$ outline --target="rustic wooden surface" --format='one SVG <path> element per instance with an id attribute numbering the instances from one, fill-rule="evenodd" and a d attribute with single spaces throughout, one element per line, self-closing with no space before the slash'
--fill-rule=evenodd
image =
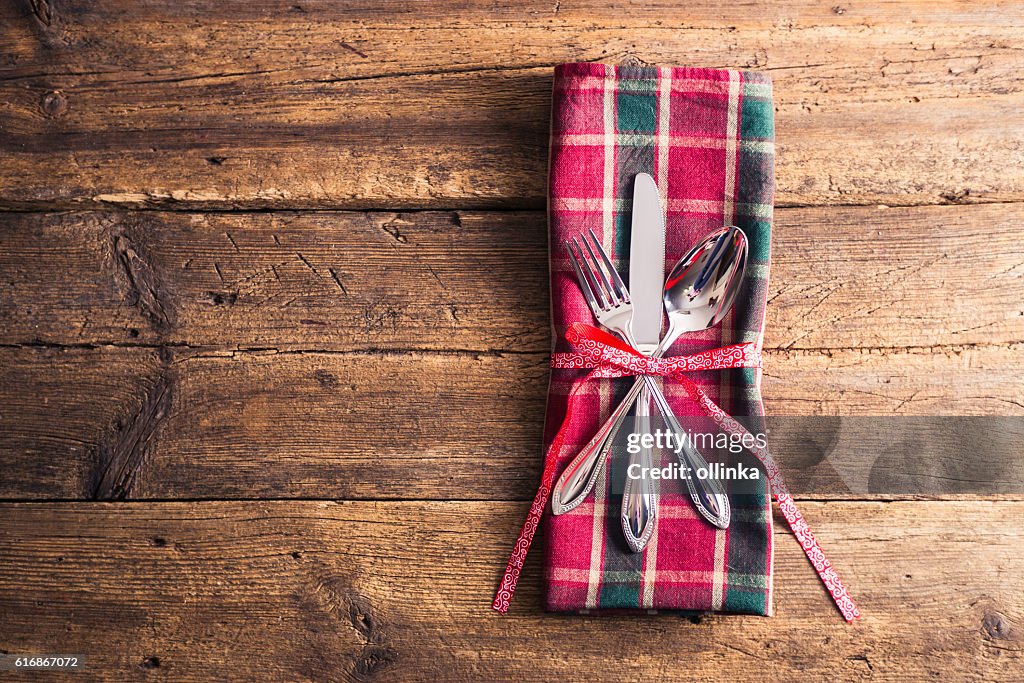
<path id="1" fill-rule="evenodd" d="M 532 558 L 509 618 L 490 613 L 489 599 L 537 479 L 548 345 L 544 184 L 552 66 L 573 59 L 766 69 L 775 83 L 778 182 L 764 384 L 768 411 L 791 415 L 1022 415 L 1024 409 L 1024 251 L 1018 234 L 1023 185 L 1024 7 L 1011 1 L 695 3 L 618 7 L 598 2 L 343 3 L 309 0 L 243 2 L 20 0 L 0 6 L 0 527 L 0 652 L 83 652 L 91 662 L 83 680 L 332 680 L 869 679 L 1014 680 L 1022 670 L 1024 487 L 993 495 L 871 501 L 837 493 L 803 500 L 803 510 L 867 615 L 854 627 L 841 623 L 784 525 L 777 525 L 776 618 L 564 618 L 541 614 L 537 557 Z M 967 455 L 950 447 L 933 458 L 962 480 Z M 1018 460 L 1005 476 L 1021 482 Z"/>
<path id="2" fill-rule="evenodd" d="M 17 504 L 0 518 L 0 600 L 5 612 L 5 649 L 23 651 L 57 637 L 66 651 L 87 652 L 94 668 L 117 672 L 116 680 L 146 680 L 156 675 L 175 681 L 244 680 L 557 680 L 662 678 L 674 681 L 702 671 L 707 679 L 736 681 L 902 679 L 1015 680 L 1024 666 L 1020 617 L 1020 551 L 1024 506 L 1020 503 L 905 502 L 805 503 L 803 509 L 867 614 L 855 627 L 839 620 L 782 519 L 778 520 L 777 611 L 775 618 L 718 616 L 690 619 L 672 616 L 619 618 L 550 616 L 541 612 L 539 559 L 531 558 L 511 614 L 503 618 L 485 608 L 526 504 L 502 502 L 276 502 L 70 504 Z"/>
<path id="3" fill-rule="evenodd" d="M 1024 161 L 1017 119 L 1021 92 L 1019 36 L 1024 24 L 1019 7 L 998 0 L 921 2 L 753 2 L 724 8 L 715 1 L 619 7 L 603 1 L 414 3 L 273 1 L 209 3 L 107 1 L 23 0 L 2 9 L 9 77 L 3 81 L 5 177 L 0 184 L 0 203 L 12 206 L 125 206 L 389 208 L 543 206 L 552 65 L 567 61 L 645 62 L 759 68 L 773 75 L 778 109 L 778 200 L 782 205 L 848 203 L 929 204 L 944 201 L 1019 201 L 1024 195 L 1024 178 L 1006 170 Z"/>

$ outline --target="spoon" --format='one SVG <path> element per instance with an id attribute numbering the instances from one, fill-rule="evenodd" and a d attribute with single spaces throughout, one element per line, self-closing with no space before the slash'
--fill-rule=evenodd
<path id="1" fill-rule="evenodd" d="M 666 280 L 664 300 L 669 322 L 669 327 L 659 347 L 659 357 L 684 333 L 707 329 L 719 323 L 733 306 L 744 275 L 748 249 L 747 236 L 737 227 L 726 227 L 710 235 L 675 265 Z M 715 526 L 723 529 L 728 527 L 731 515 L 728 497 L 721 483 L 715 478 L 702 479 L 691 476 L 685 480 L 692 499 L 698 511 Z M 701 469 L 708 471 L 708 464 L 678 421 L 661 392 L 657 392 L 655 399 L 670 429 L 683 440 L 680 455 L 681 463 L 692 475 Z"/>
<path id="2" fill-rule="evenodd" d="M 748 249 L 746 235 L 738 227 L 725 227 L 706 237 L 673 267 L 667 278 L 663 297 L 669 321 L 669 328 L 652 357 L 661 357 L 683 333 L 707 329 L 721 321 L 734 304 L 744 274 Z M 556 484 L 552 496 L 553 515 L 560 515 L 577 507 L 593 489 L 625 414 L 640 393 L 644 378 L 638 378 L 631 390 L 605 423 L 563 472 Z M 706 519 L 719 528 L 727 528 L 731 515 L 728 497 L 717 480 L 692 477 L 686 480 L 690 495 L 697 509 Z M 680 458 L 693 474 L 700 468 L 707 469 L 707 464 L 679 424 L 661 392 L 657 390 L 652 393 L 670 428 L 684 439 Z"/>

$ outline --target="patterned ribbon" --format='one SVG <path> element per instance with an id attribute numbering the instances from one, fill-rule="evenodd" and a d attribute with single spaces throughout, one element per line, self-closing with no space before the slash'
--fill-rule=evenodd
<path id="1" fill-rule="evenodd" d="M 593 326 L 577 322 L 569 327 L 565 337 L 577 352 L 552 354 L 551 367 L 561 369 L 590 369 L 589 373 L 575 385 L 569 395 L 566 417 L 547 451 L 541 482 L 507 565 L 492 607 L 501 613 L 507 612 L 528 551 L 547 504 L 555 477 L 555 462 L 563 444 L 565 428 L 569 421 L 579 389 L 590 379 L 646 375 L 667 377 L 677 381 L 684 390 L 723 431 L 731 435 L 751 436 L 740 443 L 754 443 L 750 450 L 764 466 L 771 490 L 788 524 L 842 615 L 849 623 L 859 618 L 860 612 L 812 533 L 785 485 L 777 463 L 766 448 L 759 448 L 747 429 L 718 406 L 704 391 L 684 374 L 689 372 L 761 366 L 761 356 L 757 343 L 750 342 L 713 349 L 692 355 L 661 358 L 646 357 L 617 338 Z"/>

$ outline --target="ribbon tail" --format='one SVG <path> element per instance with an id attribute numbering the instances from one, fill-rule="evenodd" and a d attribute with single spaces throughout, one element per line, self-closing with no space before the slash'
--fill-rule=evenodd
<path id="1" fill-rule="evenodd" d="M 517 538 L 504 572 L 491 608 L 502 614 L 507 613 L 527 555 L 549 499 L 555 476 L 554 465 L 564 441 L 564 434 L 573 412 L 579 389 L 596 374 L 597 369 L 589 373 L 574 386 L 569 395 L 567 402 L 566 415 L 547 452 L 540 485 L 536 493 L 522 528 Z"/>
<path id="2" fill-rule="evenodd" d="M 836 605 L 845 620 L 851 623 L 860 618 L 861 613 L 821 548 L 791 496 L 786 490 L 775 495 L 787 522 Z"/>
<path id="3" fill-rule="evenodd" d="M 525 522 L 518 536 L 493 603 L 491 607 L 503 615 L 507 612 L 521 573 L 522 568 L 543 514 L 543 510 L 550 494 L 550 487 L 543 482 L 536 494 Z"/>
<path id="4" fill-rule="evenodd" d="M 766 469 L 770 488 L 788 524 L 846 622 L 853 622 L 862 615 L 813 534 L 788 491 L 778 466 L 770 452 L 755 445 L 749 449 L 758 459 Z M 694 382 L 680 373 L 672 377 L 678 380 L 685 390 L 697 399 L 705 413 L 730 434 L 750 435 L 749 431 L 740 423 L 726 413 Z"/>

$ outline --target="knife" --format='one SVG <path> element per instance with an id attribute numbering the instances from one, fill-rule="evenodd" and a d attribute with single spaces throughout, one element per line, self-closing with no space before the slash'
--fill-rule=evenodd
<path id="1" fill-rule="evenodd" d="M 630 329 L 636 349 L 647 355 L 652 355 L 660 344 L 662 326 L 665 253 L 665 227 L 659 191 L 650 174 L 641 173 L 634 178 L 630 251 L 629 292 L 633 310 Z M 634 552 L 641 552 L 653 532 L 657 505 L 653 479 L 647 475 L 633 480 L 627 475 L 622 499 L 621 522 L 627 543 Z M 636 410 L 636 432 L 650 434 L 650 390 L 646 381 L 642 387 Z M 639 452 L 631 455 L 629 472 L 634 470 L 633 465 L 638 464 L 641 469 L 653 467 L 653 451 L 641 445 Z"/>

